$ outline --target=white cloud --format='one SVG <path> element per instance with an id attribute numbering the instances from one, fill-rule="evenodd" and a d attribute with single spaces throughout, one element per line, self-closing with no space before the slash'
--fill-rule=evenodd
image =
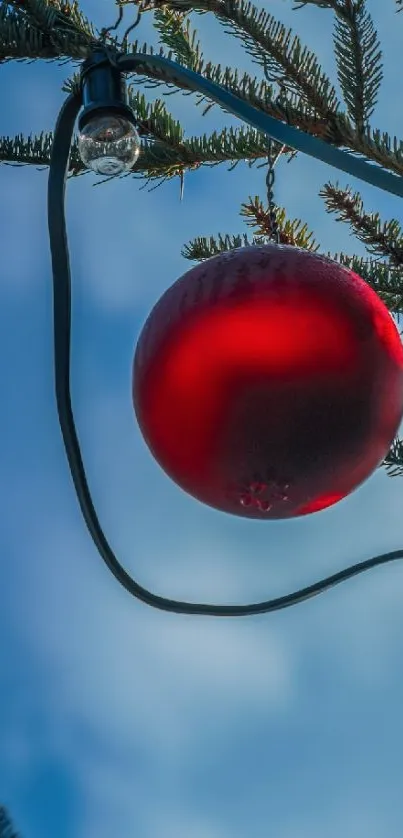
<path id="1" fill-rule="evenodd" d="M 24 567 L 24 587 L 19 594 L 19 611 L 9 616 L 30 660 L 34 660 L 46 687 L 43 700 L 48 703 L 49 716 L 71 728 L 79 719 L 95 731 L 104 731 L 108 741 L 118 742 L 123 752 L 147 731 L 148 746 L 159 754 L 161 750 L 185 763 L 195 742 L 216 736 L 218 729 L 223 736 L 232 735 L 232 726 L 243 719 L 245 713 L 287 713 L 294 700 L 293 654 L 289 644 L 273 624 L 265 627 L 253 621 L 226 620 L 170 615 L 152 610 L 130 597 L 103 567 L 85 529 L 69 523 L 70 514 L 53 513 L 51 520 L 44 516 L 41 503 L 30 508 L 34 519 L 25 521 L 25 531 L 31 545 L 29 564 Z M 214 588 L 216 600 L 243 599 L 242 578 L 230 573 L 231 563 L 221 566 L 221 550 L 206 536 L 193 551 L 190 564 L 186 554 L 164 552 L 161 544 L 162 561 L 170 568 L 172 588 L 198 589 L 201 598 Z M 137 549 L 143 556 L 140 567 L 148 560 L 144 534 Z M 21 570 L 14 565 L 10 590 L 19 583 Z M 26 481 L 24 490 L 31 493 Z M 24 612 L 23 624 L 18 618 Z"/>
<path id="2" fill-rule="evenodd" d="M 50 265 L 50 253 L 47 238 L 46 197 L 46 173 L 23 167 L 16 168 L 5 166 L 1 168 L 1 184 L 2 194 L 7 197 L 0 206 L 0 221 L 2 232 L 2 259 L 3 265 L 1 273 L 2 293 L 27 297 L 34 286 L 42 285 L 45 259 L 44 253 L 49 253 L 49 267 Z M 30 245 L 27 245 L 27 233 L 29 229 Z M 25 246 L 20 246 L 22 240 Z"/>
<path id="3" fill-rule="evenodd" d="M 301 819 L 297 819 L 293 825 L 279 832 L 278 838 L 322 838 L 325 834 L 327 838 L 340 838 L 341 834 L 345 838 L 379 838 L 382 834 L 391 838 L 398 838 L 398 833 L 394 831 L 387 819 L 381 816 L 377 816 L 369 802 L 362 802 L 361 807 L 352 801 L 342 801 L 340 806 L 318 817 L 313 814 L 311 818 L 306 816 L 301 824 Z"/>

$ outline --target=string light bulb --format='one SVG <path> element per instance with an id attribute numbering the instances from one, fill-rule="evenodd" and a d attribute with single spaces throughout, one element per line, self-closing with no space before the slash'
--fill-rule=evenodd
<path id="1" fill-rule="evenodd" d="M 119 71 L 109 64 L 105 57 L 105 50 L 96 50 L 84 64 L 82 72 L 82 91 L 84 107 L 79 120 L 78 149 L 83 164 L 97 174 L 114 176 L 130 171 L 136 163 L 140 153 L 141 146 L 134 113 L 128 103 L 126 82 Z"/>
<path id="2" fill-rule="evenodd" d="M 81 159 L 85 166 L 98 174 L 115 176 L 131 170 L 139 157 L 140 149 L 140 139 L 137 131 L 133 123 L 125 117 L 106 112 L 102 112 L 93 116 L 80 133 L 78 137 L 78 146 Z"/>

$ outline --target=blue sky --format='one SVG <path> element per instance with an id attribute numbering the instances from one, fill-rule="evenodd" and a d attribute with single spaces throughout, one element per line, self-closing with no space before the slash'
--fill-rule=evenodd
<path id="1" fill-rule="evenodd" d="M 401 660 L 403 568 L 396 563 L 356 579 L 292 610 L 240 620 L 190 617 L 154 611 L 130 597 L 104 567 L 82 521 L 63 450 L 53 394 L 52 287 L 46 211 L 47 171 L 1 166 L 0 171 L 2 245 L 0 295 L 2 410 L 0 417 L 2 452 L 0 555 L 0 802 L 8 807 L 22 838 L 259 838 L 263 835 L 278 838 L 402 838 L 403 680 Z M 73 284 L 73 401 L 91 488 L 104 529 L 123 564 L 144 585 L 166 596 L 216 602 L 246 602 L 280 594 L 366 557 L 402 546 L 403 481 L 378 472 L 349 498 L 326 511 L 299 520 L 258 524 L 204 507 L 175 487 L 153 461 L 135 423 L 131 400 L 131 366 L 135 342 L 147 314 L 162 292 L 191 266 L 179 253 L 193 236 L 244 232 L 239 205 L 251 195 L 265 195 L 264 171 L 241 165 L 232 174 L 223 166 L 187 175 L 182 204 L 177 180 L 153 192 L 140 191 L 141 181 L 125 178 L 94 188 L 91 173 L 67 185 L 67 213 Z M 326 210 L 317 193 L 327 180 L 361 191 L 366 211 L 400 219 L 399 199 L 300 154 L 291 164 L 279 164 L 274 195 L 291 217 L 306 219 L 323 251 L 365 254 L 365 249 Z M 64 96 L 60 89 L 71 68 L 44 63 L 1 66 L 0 106 L 2 135 L 52 130 Z M 392 0 L 367 3 L 381 37 L 385 78 L 371 125 L 398 137 L 403 135 L 399 62 L 403 22 Z M 272 0 L 263 5 L 316 53 L 324 70 L 335 79 L 331 11 L 309 6 L 295 12 L 291 0 Z M 208 16 L 194 16 L 207 58 L 247 70 L 252 66 L 241 45 Z M 192 135 L 238 122 L 213 109 L 205 118 L 192 97 L 169 96 L 166 104 Z M 112 0 L 83 0 L 82 8 L 99 28 L 114 21 Z M 141 40 L 156 43 L 147 17 L 138 31 Z"/>

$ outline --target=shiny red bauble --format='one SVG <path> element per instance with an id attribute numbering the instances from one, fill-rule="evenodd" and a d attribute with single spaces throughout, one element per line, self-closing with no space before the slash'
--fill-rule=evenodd
<path id="1" fill-rule="evenodd" d="M 212 258 L 191 269 L 163 294 L 147 319 L 137 345 L 133 370 L 133 400 L 138 423 L 152 454 L 168 475 L 186 492 L 214 508 L 237 515 L 260 519 L 278 519 L 299 516 L 325 509 L 351 493 L 379 466 L 390 448 L 403 416 L 403 347 L 392 317 L 376 293 L 357 274 L 328 258 L 292 246 L 271 244 L 237 248 Z"/>

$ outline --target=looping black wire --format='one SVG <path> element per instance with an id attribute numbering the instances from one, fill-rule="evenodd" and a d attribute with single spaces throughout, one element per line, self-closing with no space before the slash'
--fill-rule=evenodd
<path id="1" fill-rule="evenodd" d="M 103 28 L 100 33 L 100 38 L 103 43 L 105 42 L 106 38 L 110 32 L 116 30 L 119 26 L 123 19 L 124 13 L 124 6 L 120 3 L 118 3 L 119 12 L 118 13 L 118 17 L 114 25 L 110 27 Z M 140 4 L 137 10 L 137 17 L 134 23 L 128 27 L 123 36 L 122 43 L 124 50 L 126 50 L 128 37 L 129 33 L 140 23 L 142 14 L 142 10 Z"/>
<path id="2" fill-rule="evenodd" d="M 70 377 L 71 305 L 71 279 L 65 216 L 65 189 L 69 165 L 71 144 L 75 122 L 82 104 L 82 94 L 70 94 L 62 107 L 56 124 L 52 148 L 48 186 L 48 222 L 53 279 L 55 390 L 59 421 L 72 478 L 84 520 L 103 561 L 122 586 L 132 595 L 143 602 L 158 609 L 176 613 L 211 616 L 247 616 L 271 612 L 295 605 L 321 593 L 345 580 L 376 566 L 403 558 L 403 549 L 377 556 L 352 566 L 314 584 L 284 596 L 248 605 L 213 605 L 201 603 L 191 603 L 168 599 L 150 592 L 133 580 L 119 562 L 108 543 L 100 524 L 93 504 L 85 472 L 71 404 Z"/>
<path id="3" fill-rule="evenodd" d="M 119 12 L 118 13 L 118 17 L 114 25 L 107 27 L 102 28 L 100 32 L 100 39 L 103 43 L 106 39 L 106 38 L 110 32 L 116 30 L 119 26 L 123 18 L 124 10 L 122 4 L 118 3 Z"/>
<path id="4" fill-rule="evenodd" d="M 124 34 L 123 39 L 123 43 L 125 50 L 127 46 L 127 44 L 128 36 L 131 31 L 135 29 L 140 22 L 141 21 L 142 11 L 140 6 L 137 11 L 137 17 L 134 23 L 130 26 L 128 28 Z"/>

